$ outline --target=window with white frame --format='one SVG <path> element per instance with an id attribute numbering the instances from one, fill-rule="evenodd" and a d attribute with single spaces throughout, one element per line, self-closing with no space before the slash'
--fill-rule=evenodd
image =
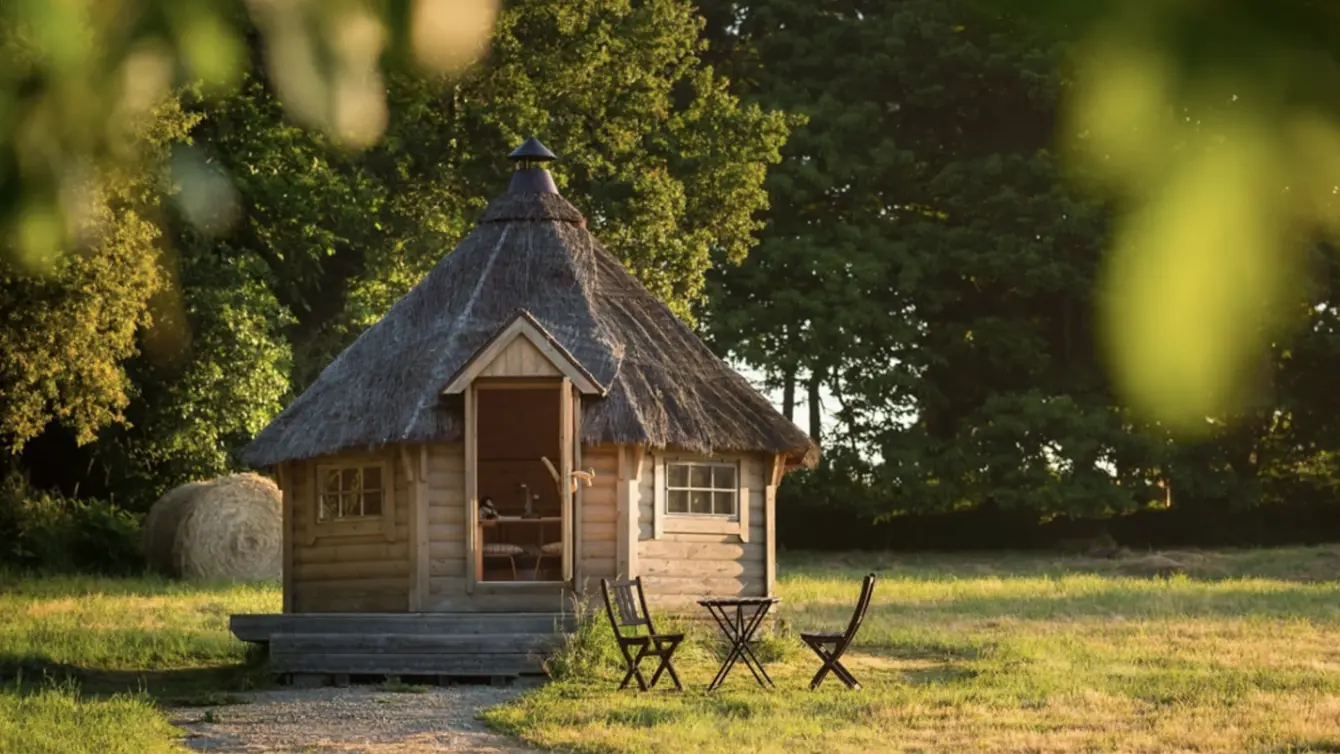
<path id="1" fill-rule="evenodd" d="M 666 476 L 666 513 L 673 515 L 684 515 L 734 517 L 738 515 L 738 469 L 736 463 L 724 462 L 666 460 L 665 464 Z"/>
<path id="2" fill-rule="evenodd" d="M 328 522 L 376 518 L 382 515 L 385 503 L 386 485 L 389 481 L 383 465 L 375 464 L 324 466 L 319 469 L 320 499 L 318 510 L 318 522 Z"/>

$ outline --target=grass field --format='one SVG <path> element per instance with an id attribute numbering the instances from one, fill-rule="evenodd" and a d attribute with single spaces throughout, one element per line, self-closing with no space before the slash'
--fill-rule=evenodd
<path id="1" fill-rule="evenodd" d="M 493 725 L 537 744 L 588 752 L 890 751 L 1155 752 L 1184 751 L 1340 752 L 1340 547 L 1209 553 L 1169 553 L 1163 558 L 1106 561 L 1028 556 L 791 556 L 783 561 L 779 590 L 790 629 L 841 630 L 850 614 L 863 572 L 878 571 L 876 598 L 848 665 L 866 689 L 852 694 L 831 679 L 815 694 L 805 688 L 818 663 L 807 649 L 783 635 L 767 644 L 778 690 L 764 693 L 739 666 L 722 691 L 708 696 L 702 690 L 717 668 L 709 634 L 692 637 L 679 664 L 688 692 L 619 693 L 612 690 L 620 674 L 607 647 L 600 648 L 597 675 L 557 683 L 486 715 Z M 595 625 L 593 635 L 606 645 L 609 626 Z M 1171 563 L 1186 573 L 1162 578 Z"/>
<path id="2" fill-rule="evenodd" d="M 87 577 L 28 578 L 0 571 L 0 753 L 95 752 L 146 754 L 180 750 L 175 741 L 178 733 L 159 712 L 159 704 L 197 701 L 248 687 L 258 676 L 245 666 L 247 649 L 227 632 L 228 615 L 237 612 L 273 612 L 279 607 L 280 595 L 277 587 L 185 586 L 158 579 L 106 579 Z"/>
<path id="3" fill-rule="evenodd" d="M 761 647 L 779 689 L 762 692 L 740 665 L 720 693 L 702 693 L 717 665 L 711 633 L 692 635 L 678 664 L 688 692 L 613 692 L 618 676 L 607 624 L 595 623 L 569 658 L 580 673 L 485 714 L 492 726 L 540 745 L 590 752 L 655 751 L 1019 751 L 1046 752 L 1116 751 L 1340 751 L 1340 546 L 1210 553 L 1164 553 L 1165 557 L 1112 561 L 1028 555 L 898 556 L 893 555 L 784 556 L 779 586 L 786 625 Z M 178 748 L 158 706 L 240 691 L 263 676 L 245 666 L 246 648 L 227 633 L 228 614 L 277 611 L 280 593 L 273 587 L 184 587 L 154 579 L 26 578 L 0 572 L 0 752 L 161 752 Z M 875 603 L 847 664 L 867 688 L 852 694 L 831 680 L 816 694 L 805 688 L 818 663 L 788 632 L 812 627 L 838 630 L 848 619 L 862 573 L 879 573 Z"/>

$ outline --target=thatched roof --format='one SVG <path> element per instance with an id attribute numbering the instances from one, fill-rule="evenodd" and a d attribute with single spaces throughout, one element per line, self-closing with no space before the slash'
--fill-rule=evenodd
<path id="1" fill-rule="evenodd" d="M 804 432 L 784 417 L 742 377 L 712 352 L 589 234 L 581 213 L 556 193 L 509 192 L 490 203 L 474 230 L 415 287 L 331 363 L 316 380 L 243 450 L 243 459 L 255 467 L 389 443 L 460 440 L 464 426 L 461 396 L 442 396 L 448 381 L 522 310 L 606 391 L 604 397 L 583 397 L 581 430 L 583 443 L 638 444 L 700 452 L 758 451 L 786 453 L 792 463 L 813 464 L 819 452 Z"/>

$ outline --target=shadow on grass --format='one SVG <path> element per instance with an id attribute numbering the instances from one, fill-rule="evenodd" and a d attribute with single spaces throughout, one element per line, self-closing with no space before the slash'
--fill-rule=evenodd
<path id="1" fill-rule="evenodd" d="M 237 693 L 266 687 L 272 684 L 263 653 L 254 651 L 243 664 L 159 670 L 112 670 L 77 666 L 53 661 L 48 657 L 36 654 L 22 655 L 0 653 L 0 686 L 17 687 L 18 691 L 35 690 L 55 684 L 75 684 L 84 697 L 99 697 L 122 693 L 146 693 L 164 706 L 198 706 L 243 703 Z"/>

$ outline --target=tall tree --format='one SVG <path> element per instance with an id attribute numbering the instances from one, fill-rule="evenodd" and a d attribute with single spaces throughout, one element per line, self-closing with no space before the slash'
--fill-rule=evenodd
<path id="1" fill-rule="evenodd" d="M 970 2 L 804 3 L 786 0 L 707 3 L 714 48 L 747 97 L 806 117 L 787 145 L 785 162 L 769 181 L 773 207 L 762 243 L 743 266 L 718 271 L 711 323 L 718 346 L 769 372 L 782 383 L 798 371 L 825 379 L 841 403 L 842 437 L 878 460 L 872 479 L 896 509 L 945 509 L 986 500 L 1050 511 L 1121 509 L 1143 500 L 1134 489 L 1146 470 L 1114 468 L 1116 457 L 1146 457 L 1155 441 L 1132 434 L 1114 403 L 1092 340 L 1093 288 L 1105 238 L 1105 211 L 1066 184 L 1053 148 L 1063 40 L 1019 20 Z"/>

